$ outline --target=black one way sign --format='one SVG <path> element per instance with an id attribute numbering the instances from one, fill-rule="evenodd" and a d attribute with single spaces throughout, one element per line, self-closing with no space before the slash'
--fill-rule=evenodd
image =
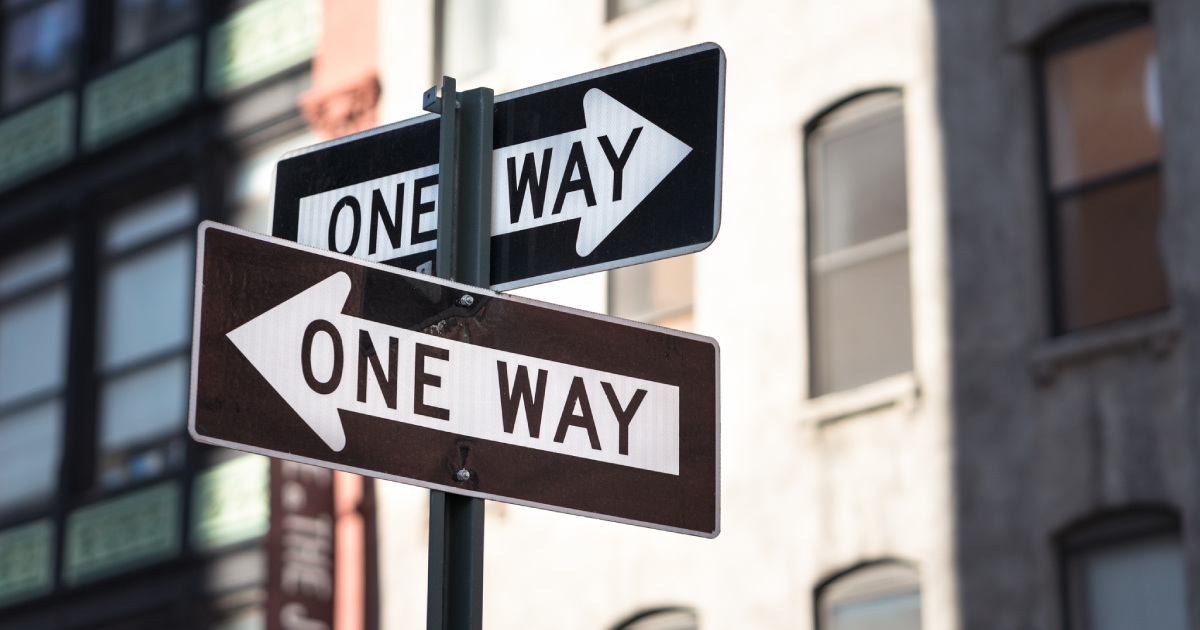
<path id="1" fill-rule="evenodd" d="M 189 430 L 198 441 L 450 492 L 709 537 L 719 531 L 719 349 L 712 339 L 505 295 L 206 222 L 199 229 Z"/>
<path id="2" fill-rule="evenodd" d="M 491 288 L 502 290 L 699 251 L 716 239 L 720 217 L 725 56 L 716 44 L 705 44 L 502 95 L 496 96 L 493 135 Z M 439 116 L 428 115 L 300 150 L 278 162 L 275 177 L 273 235 L 302 244 L 432 274 L 437 245 L 439 162 Z"/>

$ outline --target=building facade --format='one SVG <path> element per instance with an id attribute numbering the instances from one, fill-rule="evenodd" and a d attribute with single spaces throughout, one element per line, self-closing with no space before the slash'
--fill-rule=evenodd
<path id="1" fill-rule="evenodd" d="M 722 225 L 717 242 L 699 254 L 523 289 L 523 295 L 713 336 L 722 347 L 722 532 L 707 540 L 496 503 L 487 506 L 484 617 L 486 627 L 677 630 L 729 628 L 1103 630 L 1121 628 L 1200 629 L 1197 486 L 1200 296 L 1200 217 L 1190 209 L 1199 147 L 1200 4 L 1187 0 L 877 0 L 817 1 L 623 0 L 559 3 L 538 0 L 111 0 L 9 0 L 3 4 L 0 92 L 0 628 L 272 628 L 403 629 L 424 627 L 428 491 L 296 469 L 193 444 L 182 432 L 182 362 L 189 349 L 192 230 L 203 217 L 267 231 L 273 163 L 289 149 L 422 114 L 419 95 L 444 74 L 501 93 L 710 40 L 728 54 Z M 287 551 L 283 517 L 329 519 L 290 542 L 337 552 L 318 556 L 333 590 L 310 589 L 304 602 L 272 581 Z"/>
<path id="2" fill-rule="evenodd" d="M 31 0 L 14 0 L 0 10 L 0 489 L 0 628 L 81 628 L 362 629 L 375 627 L 373 486 L 354 476 L 288 465 L 196 444 L 186 436 L 196 225 L 207 218 L 261 230 L 267 225 L 273 164 L 283 152 L 370 121 L 327 111 L 348 87 L 331 81 L 328 71 L 354 67 L 344 60 L 313 61 L 327 47 L 328 8 L 317 0 Z"/>
<path id="3" fill-rule="evenodd" d="M 382 121 L 419 115 L 417 94 L 443 73 L 499 93 L 700 42 L 717 41 L 728 55 L 722 227 L 714 246 L 694 256 L 523 290 L 526 295 L 713 335 L 722 346 L 722 535 L 702 540 L 498 504 L 488 506 L 484 623 L 493 628 L 1064 628 L 1196 628 L 1196 586 L 1194 341 L 1193 182 L 1200 5 L 1179 0 L 1133 3 L 1062 0 L 783 2 L 732 3 L 706 0 L 588 3 L 445 1 L 380 6 Z M 420 490 L 380 484 L 382 627 L 420 628 L 424 613 L 424 495 Z"/>

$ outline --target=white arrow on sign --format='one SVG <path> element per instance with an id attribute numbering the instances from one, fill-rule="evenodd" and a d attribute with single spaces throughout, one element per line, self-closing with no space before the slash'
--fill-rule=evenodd
<path id="1" fill-rule="evenodd" d="M 493 152 L 493 235 L 502 235 L 569 220 L 581 220 L 575 250 L 580 257 L 590 255 L 679 164 L 693 149 L 599 89 L 590 89 L 583 98 L 586 128 L 498 149 Z M 439 172 L 436 164 L 308 196 L 300 200 L 297 242 L 378 262 L 427 251 L 437 247 L 433 237 L 437 224 L 437 187 L 432 176 Z"/>
<path id="2" fill-rule="evenodd" d="M 679 474 L 679 387 L 471 345 L 341 314 L 352 285 L 348 275 L 340 271 L 227 334 L 229 339 L 298 415 L 333 451 L 343 450 L 347 441 L 338 410 L 350 411 L 467 436 L 671 474 Z"/>
<path id="3" fill-rule="evenodd" d="M 580 257 L 588 256 L 691 151 L 690 147 L 600 90 L 591 88 L 583 98 L 586 128 L 499 149 L 493 152 L 493 236 L 574 219 L 581 219 L 575 250 Z"/>

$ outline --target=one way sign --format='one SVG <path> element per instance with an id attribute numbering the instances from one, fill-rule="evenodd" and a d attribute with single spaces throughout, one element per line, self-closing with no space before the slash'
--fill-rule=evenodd
<path id="1" fill-rule="evenodd" d="M 501 290 L 698 251 L 712 242 L 719 228 L 725 58 L 718 45 L 706 44 L 495 97 L 492 206 L 491 287 Z M 428 115 L 301 150 L 281 160 L 276 169 L 273 234 L 303 244 L 430 274 L 437 246 L 438 116 Z"/>
<path id="2" fill-rule="evenodd" d="M 718 504 L 718 348 L 709 338 L 581 312 L 428 277 L 206 222 L 200 227 L 189 429 L 199 441 L 453 492 L 710 537 L 719 531 Z"/>

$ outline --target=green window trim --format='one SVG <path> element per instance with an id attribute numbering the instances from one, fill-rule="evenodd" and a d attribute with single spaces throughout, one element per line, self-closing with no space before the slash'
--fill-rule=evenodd
<path id="1" fill-rule="evenodd" d="M 210 30 L 206 87 L 209 94 L 220 95 L 232 92 L 312 59 L 321 34 L 321 0 L 260 0 L 236 12 Z"/>
<path id="2" fill-rule="evenodd" d="M 179 40 L 89 83 L 85 89 L 81 139 L 84 149 L 90 151 L 144 128 L 171 115 L 192 100 L 196 94 L 199 51 L 199 39 L 193 36 Z"/>
<path id="3" fill-rule="evenodd" d="M 269 528 L 270 506 L 270 489 L 269 458 L 255 455 L 243 455 L 198 474 L 193 484 L 191 546 L 200 550 L 210 550 L 257 538 L 266 534 Z"/>
<path id="4" fill-rule="evenodd" d="M 65 530 L 64 579 L 68 584 L 75 585 L 134 569 L 174 557 L 181 549 L 181 491 L 178 481 L 169 481 L 79 509 L 68 516 Z"/>
<path id="5" fill-rule="evenodd" d="M 49 593 L 54 586 L 55 527 L 52 519 L 47 518 L 0 532 L 0 607 Z"/>
<path id="6" fill-rule="evenodd" d="M 0 174 L 0 191 L 10 188 L 40 173 L 68 162 L 74 155 L 74 123 L 76 108 L 76 99 L 72 92 L 64 92 L 0 121 Z"/>

